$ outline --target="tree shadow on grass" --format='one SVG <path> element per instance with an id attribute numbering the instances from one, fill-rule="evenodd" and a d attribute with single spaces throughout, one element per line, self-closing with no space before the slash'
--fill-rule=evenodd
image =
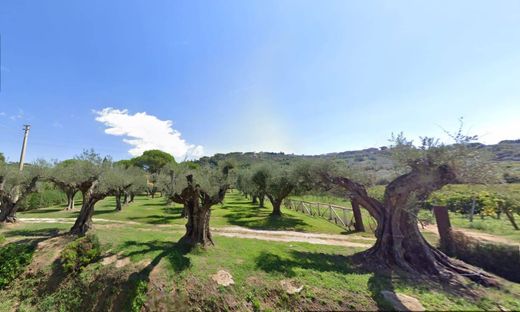
<path id="1" fill-rule="evenodd" d="M 5 236 L 8 237 L 22 236 L 27 237 L 48 237 L 50 238 L 55 236 L 59 236 L 62 229 L 56 228 L 45 228 L 41 229 L 25 229 L 11 230 L 4 233 Z"/>
<path id="2" fill-rule="evenodd" d="M 256 260 L 256 267 L 268 273 L 276 272 L 288 277 L 294 277 L 297 275 L 296 270 L 301 269 L 322 272 L 334 272 L 342 274 L 371 274 L 367 285 L 373 299 L 380 310 L 389 310 L 391 308 L 381 295 L 382 290 L 394 291 L 391 275 L 390 271 L 378 271 L 364 264 L 359 255 L 348 256 L 331 254 L 316 252 L 306 252 L 293 250 L 288 257 L 282 257 L 276 254 L 268 252 L 264 252 L 259 255 Z"/>
<path id="3" fill-rule="evenodd" d="M 66 211 L 65 208 L 48 208 L 44 209 L 35 209 L 24 211 L 22 212 L 25 214 L 39 214 L 54 213 L 59 212 Z"/>
<path id="4" fill-rule="evenodd" d="M 192 249 L 190 246 L 178 243 L 155 240 L 146 242 L 128 241 L 122 246 L 124 250 L 128 248 L 137 250 L 122 254 L 127 257 L 138 255 L 145 255 L 151 253 L 156 255 L 153 258 L 144 268 L 137 272 L 132 273 L 128 278 L 125 286 L 129 288 L 127 301 L 125 305 L 127 309 L 132 308 L 135 303 L 135 298 L 137 298 L 144 295 L 142 285 L 146 285 L 146 289 L 149 287 L 150 279 L 150 275 L 155 267 L 165 258 L 171 266 L 175 272 L 179 273 L 191 267 L 191 260 L 186 256 Z"/>
<path id="5" fill-rule="evenodd" d="M 245 207 L 242 205 L 233 206 L 226 203 L 225 208 L 228 212 L 223 217 L 231 224 L 252 229 L 263 230 L 304 230 L 308 224 L 304 221 L 294 216 L 285 214 L 281 216 L 272 216 L 270 210 L 266 208 L 252 207 Z"/>

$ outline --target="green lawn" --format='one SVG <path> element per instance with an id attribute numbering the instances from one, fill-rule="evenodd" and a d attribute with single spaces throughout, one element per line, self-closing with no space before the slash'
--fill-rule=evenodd
<path id="1" fill-rule="evenodd" d="M 252 229 L 271 230 L 287 230 L 304 232 L 338 234 L 345 233 L 344 229 L 325 220 L 282 208 L 284 215 L 280 218 L 274 218 L 270 216 L 272 207 L 267 200 L 264 208 L 259 208 L 235 191 L 227 194 L 224 203 L 220 205 L 216 205 L 212 208 L 211 227 L 240 226 Z M 168 224 L 183 226 L 187 220 L 180 217 L 181 206 L 177 204 L 166 206 L 164 198 L 148 198 L 144 196 L 137 196 L 134 203 L 124 208 L 119 212 L 115 211 L 115 199 L 110 197 L 98 203 L 95 209 L 94 218 L 99 218 L 111 220 L 131 221 L 153 225 Z M 77 218 L 78 210 L 66 211 L 61 207 L 51 207 L 18 213 L 19 218 Z"/>
<path id="2" fill-rule="evenodd" d="M 514 296 L 520 294 L 519 284 L 508 284 L 508 292 L 471 286 L 471 292 L 463 294 L 460 290 L 448 290 L 448 286 L 430 282 L 410 279 L 387 272 L 374 272 L 354 263 L 351 256 L 362 249 L 296 243 L 283 243 L 246 239 L 215 237 L 215 246 L 207 249 L 187 250 L 176 243 L 182 233 L 172 231 L 167 227 L 157 227 L 150 223 L 144 227 L 135 228 L 129 225 L 113 227 L 99 225 L 93 231 L 100 239 L 106 251 L 130 258 L 131 264 L 121 269 L 112 265 L 105 267 L 98 263 L 90 265 L 76 278 L 60 277 L 61 283 L 49 287 L 48 280 L 56 277 L 55 267 L 44 268 L 45 274 L 32 273 L 15 282 L 12 286 L 0 292 L 3 300 L 0 304 L 0 311 L 9 311 L 14 304 L 20 304 L 24 311 L 31 311 L 61 309 L 70 311 L 86 309 L 95 299 L 102 311 L 101 298 L 115 298 L 104 302 L 117 302 L 117 296 L 123 296 L 128 302 L 134 295 L 138 281 L 153 281 L 153 285 L 160 285 L 166 297 L 162 297 L 159 291 L 147 294 L 157 300 L 174 300 L 179 309 L 195 308 L 207 311 L 220 310 L 283 310 L 306 309 L 346 310 L 387 309 L 389 305 L 380 297 L 380 291 L 387 289 L 417 297 L 428 310 L 484 310 L 497 309 L 497 303 L 511 310 L 520 310 L 520 303 Z M 41 236 L 52 235 L 67 229 L 70 225 L 56 224 L 21 224 L 0 230 L 8 239 L 37 239 Z M 219 270 L 225 270 L 233 276 L 235 284 L 229 287 L 216 286 L 210 277 Z M 305 286 L 300 293 L 288 296 L 279 284 L 283 280 L 292 281 L 296 286 Z M 106 283 L 113 283 L 108 289 Z"/>

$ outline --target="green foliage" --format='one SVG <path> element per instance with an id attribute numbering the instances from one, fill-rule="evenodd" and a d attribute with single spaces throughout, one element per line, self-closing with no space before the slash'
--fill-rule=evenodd
<path id="1" fill-rule="evenodd" d="M 0 244 L 3 244 L 5 241 L 6 240 L 4 235 L 0 234 Z"/>
<path id="2" fill-rule="evenodd" d="M 34 246 L 29 244 L 21 243 L 13 243 L 0 248 L 0 289 L 4 288 L 20 274 L 31 261 L 34 250 Z"/>
<path id="3" fill-rule="evenodd" d="M 474 199 L 475 201 L 475 214 L 479 214 L 483 217 L 490 216 L 496 216 L 506 210 L 513 212 L 520 212 L 520 199 L 514 196 L 514 194 L 506 194 L 502 192 L 497 192 L 490 190 L 469 191 L 468 189 L 454 188 L 449 187 L 431 195 L 427 202 L 427 206 L 436 205 L 445 205 L 450 211 L 465 214 L 470 214 Z"/>
<path id="4" fill-rule="evenodd" d="M 62 265 L 65 271 L 71 273 L 76 273 L 80 271 L 89 264 L 94 262 L 98 260 L 101 255 L 101 246 L 98 238 L 94 235 L 87 235 L 77 239 L 69 244 L 65 247 L 61 254 Z"/>
<path id="5" fill-rule="evenodd" d="M 39 208 L 61 205 L 67 202 L 66 195 L 62 191 L 57 189 L 50 183 L 45 182 L 41 184 L 37 193 L 33 193 L 27 196 L 23 201 L 19 203 L 19 211 L 24 211 L 31 210 Z"/>
<path id="6" fill-rule="evenodd" d="M 165 152 L 158 150 L 149 150 L 144 152 L 141 156 L 131 159 L 132 164 L 145 170 L 150 173 L 157 173 L 165 166 L 170 163 L 175 163 L 175 160 L 173 156 Z"/>
<path id="7" fill-rule="evenodd" d="M 137 312 L 141 311 L 142 307 L 146 302 L 147 298 L 148 283 L 144 280 L 140 280 L 136 283 L 130 306 L 130 310 L 133 312 Z"/>

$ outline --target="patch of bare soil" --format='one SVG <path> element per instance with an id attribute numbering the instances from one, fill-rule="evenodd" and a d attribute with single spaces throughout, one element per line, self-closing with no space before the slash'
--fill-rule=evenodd
<path id="1" fill-rule="evenodd" d="M 217 273 L 211 276 L 212 280 L 216 282 L 218 285 L 225 286 L 229 286 L 235 283 L 234 282 L 232 275 L 228 272 L 224 270 L 219 270 Z"/>
<path id="2" fill-rule="evenodd" d="M 228 237 L 247 238 L 272 241 L 289 242 L 302 242 L 314 244 L 334 245 L 348 247 L 370 248 L 373 245 L 367 242 L 375 241 L 373 239 L 360 236 L 352 235 L 347 236 L 343 235 L 319 234 L 313 233 L 307 233 L 288 231 L 277 231 L 257 230 L 253 230 L 240 227 L 226 227 L 222 228 L 212 228 L 212 234 Z M 366 240 L 367 244 L 351 241 L 353 240 Z"/>
<path id="3" fill-rule="evenodd" d="M 74 239 L 70 236 L 59 236 L 40 241 L 37 245 L 31 264 L 28 266 L 27 271 L 28 273 L 32 273 L 40 271 L 49 266 L 59 258 L 61 252 L 65 247 L 69 243 Z"/>
<path id="4" fill-rule="evenodd" d="M 506 238 L 490 234 L 479 232 L 469 230 L 462 228 L 452 228 L 455 230 L 464 233 L 465 235 L 476 239 L 483 240 L 495 243 L 513 245 L 520 245 L 520 243 L 514 241 Z M 434 224 L 429 224 L 424 226 L 424 230 L 439 235 L 437 226 Z"/>
<path id="5" fill-rule="evenodd" d="M 119 254 L 115 254 L 115 255 L 108 256 L 104 258 L 101 262 L 101 264 L 105 266 L 109 265 L 114 264 L 116 268 L 121 268 L 126 266 L 130 264 L 131 262 L 129 257 L 125 257 Z"/>

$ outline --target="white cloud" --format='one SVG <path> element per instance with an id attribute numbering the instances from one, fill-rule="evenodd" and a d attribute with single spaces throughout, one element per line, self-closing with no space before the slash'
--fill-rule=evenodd
<path id="1" fill-rule="evenodd" d="M 134 147 L 129 150 L 130 155 L 139 156 L 146 150 L 157 149 L 170 153 L 179 161 L 201 157 L 203 154 L 203 146 L 188 144 L 181 136 L 180 132 L 172 128 L 172 121 L 168 120 L 160 120 L 155 116 L 142 112 L 131 115 L 126 109 L 122 110 L 109 107 L 98 111 L 94 111 L 97 116 L 96 121 L 103 123 L 107 128 L 105 131 L 106 134 L 118 136 L 126 136 L 122 141 Z"/>

